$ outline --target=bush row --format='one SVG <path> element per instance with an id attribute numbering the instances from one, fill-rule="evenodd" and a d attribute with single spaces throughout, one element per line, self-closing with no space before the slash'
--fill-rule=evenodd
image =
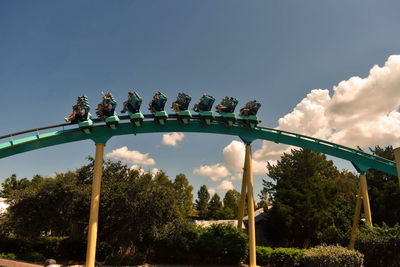
<path id="1" fill-rule="evenodd" d="M 364 265 L 367 267 L 384 266 L 390 267 L 399 266 L 400 260 L 400 225 L 396 225 L 393 227 L 389 227 L 385 224 L 381 227 L 375 227 L 371 228 L 367 227 L 361 228 L 357 236 L 356 249 L 365 255 L 365 261 Z"/>
<path id="2" fill-rule="evenodd" d="M 339 266 L 344 267 L 358 267 L 362 266 L 363 260 L 363 255 L 356 251 L 352 251 L 339 246 L 319 246 L 311 249 L 279 248 L 274 249 L 269 247 L 257 247 L 257 264 L 262 265 L 267 265 L 271 267 L 288 267 L 293 266 L 316 267 L 335 267 Z"/>
<path id="3" fill-rule="evenodd" d="M 225 224 L 219 224 L 204 228 L 193 228 L 190 233 L 185 233 L 186 237 L 179 240 L 161 240 L 150 249 L 144 251 L 132 249 L 124 250 L 120 248 L 116 249 L 106 242 L 99 242 L 97 246 L 96 260 L 111 265 L 130 265 L 141 264 L 145 262 L 158 263 L 202 263 L 206 264 L 210 263 L 221 264 L 237 264 L 245 260 L 247 253 L 247 243 L 248 237 L 242 231 L 231 225 Z M 7 253 L 14 253 L 19 260 L 35 262 L 41 262 L 48 258 L 54 258 L 58 261 L 71 260 L 79 262 L 83 262 L 85 258 L 86 244 L 86 240 L 74 240 L 64 237 L 51 237 L 41 238 L 37 240 L 26 240 L 10 237 L 0 237 L 0 252 Z"/>

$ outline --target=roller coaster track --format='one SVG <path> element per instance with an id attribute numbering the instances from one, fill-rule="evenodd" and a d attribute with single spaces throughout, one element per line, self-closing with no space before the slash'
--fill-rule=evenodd
<path id="1" fill-rule="evenodd" d="M 153 122 L 153 115 L 145 115 L 145 119 L 142 126 L 138 127 L 134 127 L 130 122 L 122 122 L 129 121 L 129 116 L 119 116 L 121 121 L 117 129 L 111 129 L 103 122 L 98 120 L 94 120 L 95 125 L 93 127 L 90 134 L 85 134 L 79 129 L 77 125 L 72 125 L 68 123 L 43 127 L 0 136 L 0 140 L 6 141 L 0 144 L 0 159 L 14 155 L 46 147 L 67 143 L 90 139 L 97 143 L 106 143 L 111 137 L 120 135 L 169 132 L 191 132 L 220 134 L 238 136 L 246 143 L 250 143 L 255 140 L 264 140 L 305 148 L 350 161 L 354 165 L 358 172 L 364 172 L 370 169 L 375 169 L 393 175 L 397 176 L 396 163 L 392 161 L 358 150 L 323 140 L 295 133 L 262 126 L 256 126 L 253 130 L 241 125 L 240 120 L 232 126 L 224 126 L 222 117 L 216 117 L 214 122 L 209 125 L 203 125 L 200 120 L 200 116 L 194 115 L 189 124 L 183 125 L 179 123 L 175 114 L 170 114 L 168 119 L 165 125 L 158 125 Z M 55 129 L 60 129 L 57 131 L 41 133 L 46 130 Z M 34 135 L 26 137 L 21 137 L 31 133 L 35 133 Z"/>

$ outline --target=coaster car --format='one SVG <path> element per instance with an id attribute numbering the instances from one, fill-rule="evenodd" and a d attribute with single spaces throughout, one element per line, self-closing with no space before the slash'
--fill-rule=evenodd
<path id="1" fill-rule="evenodd" d="M 142 98 L 135 92 L 129 92 L 128 95 L 128 99 L 124 104 L 124 109 L 120 112 L 124 114 L 127 110 L 131 122 L 133 126 L 138 127 L 139 127 L 143 124 L 144 116 L 140 111 L 140 107 L 142 103 Z"/>
<path id="2" fill-rule="evenodd" d="M 96 113 L 100 120 L 105 121 L 108 127 L 112 129 L 116 129 L 119 124 L 120 119 L 119 118 L 115 113 L 115 108 L 117 104 L 114 98 L 111 93 L 102 93 L 102 102 L 98 104 L 98 105 Z"/>
<path id="3" fill-rule="evenodd" d="M 199 114 L 201 122 L 204 125 L 210 125 L 211 123 L 214 119 L 215 118 L 213 112 L 211 111 L 213 103 L 215 102 L 215 98 L 212 96 L 205 94 L 201 97 L 200 101 L 195 104 L 193 110 Z"/>
<path id="4" fill-rule="evenodd" d="M 67 122 L 69 122 L 72 124 L 78 124 L 79 127 L 84 133 L 89 134 L 93 125 L 92 117 L 90 113 L 89 114 L 90 107 L 87 96 L 78 96 L 77 99 L 77 103 L 71 108 L 73 109 L 72 114 L 67 117 L 63 119 Z"/>
<path id="5" fill-rule="evenodd" d="M 188 124 L 192 116 L 191 112 L 188 109 L 191 98 L 190 96 L 184 93 L 179 93 L 176 101 L 173 102 L 171 108 L 176 112 L 177 116 L 177 118 L 180 124 Z"/>
<path id="6" fill-rule="evenodd" d="M 226 96 L 227 97 L 224 97 L 220 104 L 216 106 L 216 112 L 220 114 L 225 125 L 230 126 L 232 126 L 236 121 L 236 116 L 234 113 L 236 107 L 239 101 L 235 98 Z"/>
<path id="7" fill-rule="evenodd" d="M 149 104 L 149 109 L 152 113 L 154 116 L 154 121 L 159 125 L 163 125 L 165 124 L 168 117 L 168 113 L 164 110 L 167 99 L 167 97 L 163 94 L 161 92 L 157 92 L 153 97 L 153 99 Z"/>
<path id="8" fill-rule="evenodd" d="M 240 112 L 239 116 L 240 116 L 242 120 L 241 121 L 245 126 L 250 128 L 253 129 L 260 121 L 258 120 L 257 113 L 261 105 L 260 103 L 259 103 L 255 100 L 246 103 L 246 104 L 241 110 L 240 108 Z"/>

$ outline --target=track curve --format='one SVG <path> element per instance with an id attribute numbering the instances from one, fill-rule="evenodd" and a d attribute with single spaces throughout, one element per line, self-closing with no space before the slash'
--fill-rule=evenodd
<path id="1" fill-rule="evenodd" d="M 260 126 L 250 129 L 243 126 L 239 123 L 229 127 L 225 126 L 221 121 L 222 117 L 216 117 L 216 121 L 209 125 L 205 126 L 201 124 L 198 116 L 193 116 L 193 120 L 188 125 L 180 125 L 175 115 L 171 115 L 165 125 L 158 125 L 148 119 L 154 118 L 150 115 L 145 115 L 145 120 L 141 127 L 133 127 L 130 122 L 120 124 L 117 129 L 113 130 L 100 121 L 94 121 L 97 125 L 93 127 L 91 134 L 85 134 L 75 125 L 76 128 L 68 129 L 63 128 L 74 126 L 69 124 L 62 124 L 38 128 L 11 134 L 0 136 L 0 140 L 8 138 L 12 140 L 0 144 L 0 159 L 4 158 L 17 154 L 51 146 L 90 139 L 97 143 L 106 143 L 111 137 L 120 135 L 153 133 L 176 132 L 192 132 L 231 135 L 240 137 L 244 142 L 249 143 L 255 140 L 264 140 L 305 148 L 347 160 L 353 163 L 353 164 L 359 172 L 364 172 L 370 169 L 376 169 L 397 176 L 397 170 L 395 162 L 344 146 L 315 138 L 286 131 Z M 40 134 L 39 131 L 63 127 L 62 130 Z M 33 133 L 37 133 L 31 136 L 15 139 L 18 135 Z M 121 122 L 130 119 L 126 116 L 120 116 Z"/>

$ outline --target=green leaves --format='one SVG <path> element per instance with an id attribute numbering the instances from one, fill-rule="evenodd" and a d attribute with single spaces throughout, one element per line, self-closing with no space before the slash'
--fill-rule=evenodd
<path id="1" fill-rule="evenodd" d="M 326 155 L 308 150 L 292 150 L 292 154 L 286 154 L 274 165 L 268 165 L 268 175 L 272 178 L 273 182 L 264 181 L 264 189 L 272 198 L 272 208 L 267 211 L 266 228 L 268 239 L 275 243 L 286 246 L 292 246 L 307 247 L 322 241 L 335 242 L 341 242 L 350 227 L 352 211 L 356 188 L 355 176 L 348 172 L 339 172 L 330 160 L 326 160 Z M 326 232 L 332 225 L 336 231 Z M 331 233 L 337 233 L 334 237 Z M 323 239 L 329 236 L 329 240 Z M 340 211 L 336 208 L 340 206 Z"/>

